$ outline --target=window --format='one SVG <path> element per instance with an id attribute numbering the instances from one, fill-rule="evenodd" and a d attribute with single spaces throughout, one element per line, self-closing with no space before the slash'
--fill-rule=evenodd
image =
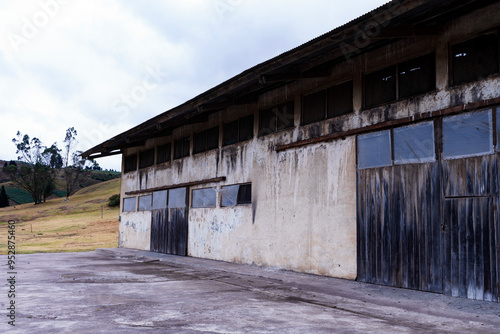
<path id="1" fill-rule="evenodd" d="M 430 91 L 435 90 L 436 83 L 435 76 L 435 55 L 434 53 L 405 62 L 398 65 L 398 72 L 399 76 L 398 80 L 399 94 L 398 98 L 403 98 L 424 93 Z"/>
<path id="2" fill-rule="evenodd" d="M 213 149 L 218 148 L 219 144 L 219 128 L 218 126 L 194 134 L 193 154 L 204 152 Z"/>
<path id="3" fill-rule="evenodd" d="M 353 111 L 353 91 L 352 80 L 338 85 L 333 86 L 327 89 L 319 91 L 315 93 L 304 96 L 303 101 L 302 120 L 302 124 L 308 124 L 326 119 L 335 117 L 347 114 Z"/>
<path id="4" fill-rule="evenodd" d="M 453 85 L 456 85 L 476 80 L 499 71 L 498 56 L 498 38 L 496 34 L 489 34 L 464 42 L 452 46 L 451 56 L 452 58 L 452 77 Z"/>
<path id="5" fill-rule="evenodd" d="M 434 129 L 433 122 L 426 122 L 394 129 L 394 162 L 397 164 L 430 162 L 435 161 L 434 134 Z"/>
<path id="6" fill-rule="evenodd" d="M 365 76 L 365 107 L 370 107 L 384 103 L 393 101 L 397 99 L 396 92 L 396 66 L 392 66 L 382 70 L 369 74 Z"/>
<path id="7" fill-rule="evenodd" d="M 190 137 L 187 137 L 174 141 L 174 159 L 178 159 L 184 157 L 189 156 L 190 150 Z"/>
<path id="8" fill-rule="evenodd" d="M 260 110 L 259 125 L 259 136 L 261 136 L 273 133 L 290 128 L 294 126 L 294 101 L 290 101 L 274 107 Z"/>
<path id="9" fill-rule="evenodd" d="M 157 149 L 157 164 L 166 162 L 170 161 L 171 157 L 171 143 L 169 143 L 167 144 L 158 146 Z"/>
<path id="10" fill-rule="evenodd" d="M 433 53 L 394 65 L 370 74 L 365 75 L 364 86 L 364 107 L 368 108 L 385 103 L 435 90 L 436 81 L 435 76 L 435 54 Z"/>
<path id="11" fill-rule="evenodd" d="M 184 188 L 177 188 L 169 190 L 168 203 L 168 207 L 171 208 L 185 208 L 186 206 L 186 188 L 182 187 Z"/>
<path id="12" fill-rule="evenodd" d="M 216 192 L 213 188 L 206 188 L 204 189 L 197 189 L 193 190 L 192 195 L 192 207 L 195 208 L 215 208 L 216 206 L 217 193 Z"/>
<path id="13" fill-rule="evenodd" d="M 492 153 L 493 149 L 492 112 L 490 109 L 485 111 L 476 112 L 447 117 L 443 119 L 443 155 L 445 159 L 458 158 L 469 156 L 474 156 Z"/>
<path id="14" fill-rule="evenodd" d="M 325 119 L 326 101 L 326 90 L 321 90 L 321 91 L 311 94 L 304 96 L 303 101 L 302 124 L 308 124 L 319 121 Z"/>
<path id="15" fill-rule="evenodd" d="M 251 204 L 251 184 L 245 184 L 241 185 L 237 185 L 225 186 L 220 190 L 221 196 L 221 207 L 229 207 L 234 206 L 240 204 Z"/>
<path id="16" fill-rule="evenodd" d="M 152 197 L 152 208 L 153 210 L 160 209 L 166 209 L 167 207 L 168 190 L 161 190 L 163 191 L 159 191 L 153 192 Z"/>
<path id="17" fill-rule="evenodd" d="M 124 198 L 123 201 L 123 212 L 134 212 L 136 209 L 136 199 L 135 197 L 132 197 L 128 198 Z"/>
<path id="18" fill-rule="evenodd" d="M 129 172 L 137 170 L 137 154 L 133 154 L 125 157 L 124 166 L 124 173 Z"/>
<path id="19" fill-rule="evenodd" d="M 253 138 L 253 122 L 254 118 L 253 114 L 248 116 L 244 117 L 237 120 L 229 123 L 225 123 L 223 129 L 223 144 L 224 146 L 251 139 Z"/>
<path id="20" fill-rule="evenodd" d="M 386 130 L 362 135 L 359 135 L 357 139 L 358 155 L 358 168 L 361 169 L 386 166 L 392 165 L 391 143 L 390 136 L 390 130 Z"/>
<path id="21" fill-rule="evenodd" d="M 146 195 L 144 196 L 139 196 L 138 206 L 138 210 L 141 211 L 147 211 L 151 210 L 152 202 L 152 195 Z"/>
<path id="22" fill-rule="evenodd" d="M 153 149 L 148 149 L 150 150 L 143 151 L 139 153 L 139 168 L 145 168 L 153 165 L 154 164 L 154 160 L 155 150 Z"/>
<path id="23" fill-rule="evenodd" d="M 347 114 L 353 111 L 353 81 L 349 81 L 344 83 L 331 87 L 327 90 L 327 118 L 331 118 Z"/>

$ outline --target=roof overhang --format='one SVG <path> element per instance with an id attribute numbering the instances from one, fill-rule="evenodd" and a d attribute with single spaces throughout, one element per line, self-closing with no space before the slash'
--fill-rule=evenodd
<path id="1" fill-rule="evenodd" d="M 184 125 L 205 122 L 210 114 L 232 106 L 255 103 L 260 95 L 296 80 L 330 76 L 333 67 L 347 59 L 405 38 L 437 35 L 441 33 L 443 22 L 494 2 L 475 0 L 462 1 L 452 0 L 445 1 L 429 0 L 394 0 L 350 22 L 280 55 L 253 67 L 182 104 L 158 115 L 82 153 L 83 157 L 93 159 L 121 153 L 123 149 L 145 145 L 145 139 L 167 136 L 171 134 L 173 129 Z M 360 46 L 359 40 L 360 36 L 369 36 Z"/>

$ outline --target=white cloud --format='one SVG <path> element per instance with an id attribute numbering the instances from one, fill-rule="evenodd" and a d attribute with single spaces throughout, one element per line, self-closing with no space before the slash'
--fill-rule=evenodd
<path id="1" fill-rule="evenodd" d="M 47 146 L 57 141 L 61 144 L 66 128 L 73 126 L 78 130 L 82 150 L 97 144 L 193 97 L 248 68 L 301 44 L 355 18 L 380 5 L 383 1 L 346 2 L 319 0 L 176 0 L 146 0 L 141 2 L 128 0 L 61 0 L 9 1 L 0 1 L 0 146 L 0 159 L 15 159 L 15 148 L 11 141 L 17 130 L 40 138 Z M 119 157 L 100 160 L 103 167 L 119 169 Z"/>

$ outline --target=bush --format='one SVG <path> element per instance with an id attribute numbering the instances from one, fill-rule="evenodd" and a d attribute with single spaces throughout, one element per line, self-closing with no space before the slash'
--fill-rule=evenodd
<path id="1" fill-rule="evenodd" d="M 109 197 L 108 202 L 108 206 L 111 207 L 115 207 L 120 205 L 120 195 L 118 194 L 116 194 Z"/>

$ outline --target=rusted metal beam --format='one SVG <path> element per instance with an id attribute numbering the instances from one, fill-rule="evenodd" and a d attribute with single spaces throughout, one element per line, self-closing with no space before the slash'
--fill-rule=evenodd
<path id="1" fill-rule="evenodd" d="M 287 144 L 276 146 L 274 150 L 278 152 L 307 145 L 339 139 L 343 139 L 349 136 L 365 133 L 392 127 L 398 125 L 404 125 L 419 121 L 427 120 L 442 116 L 454 114 L 458 113 L 492 106 L 500 104 L 500 97 L 498 98 L 490 99 L 444 109 L 436 111 L 428 112 L 408 117 L 384 122 L 364 127 L 326 135 L 322 136 L 298 141 Z"/>
<path id="2" fill-rule="evenodd" d="M 152 188 L 148 189 L 139 190 L 135 191 L 125 192 L 126 195 L 134 195 L 148 193 L 152 192 L 177 188 L 186 187 L 204 184 L 210 183 L 221 182 L 226 180 L 225 176 L 221 177 L 219 177 L 208 179 L 189 182 L 159 187 Z"/>

